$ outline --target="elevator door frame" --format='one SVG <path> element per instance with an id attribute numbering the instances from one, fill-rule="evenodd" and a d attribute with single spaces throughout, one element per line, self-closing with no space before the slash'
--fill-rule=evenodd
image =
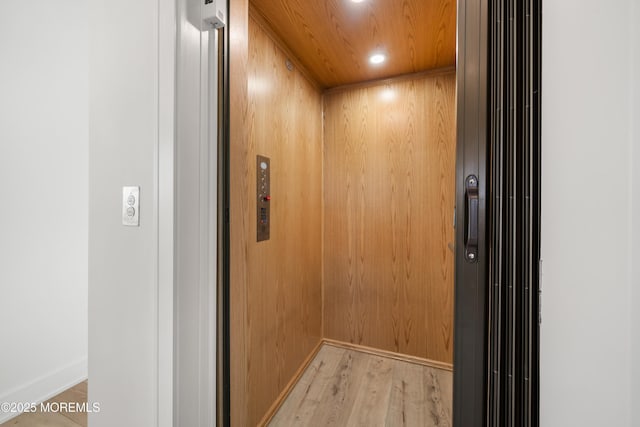
<path id="1" fill-rule="evenodd" d="M 458 0 L 457 95 L 456 212 L 454 221 L 456 226 L 454 364 L 454 391 L 453 422 L 456 427 L 484 426 L 490 397 L 487 392 L 488 352 L 488 331 L 489 247 L 487 238 L 489 203 L 488 197 L 489 172 L 489 88 L 489 32 L 492 25 L 489 21 L 489 0 Z M 218 400 L 218 423 L 225 426 L 231 425 L 230 333 L 230 202 L 232 191 L 230 187 L 230 109 L 229 61 L 231 56 L 229 31 L 234 32 L 234 10 L 230 7 L 230 28 L 225 28 L 223 55 L 225 78 L 222 88 L 224 113 L 218 172 L 219 188 L 219 286 L 220 290 L 218 344 L 219 367 Z M 465 211 L 465 178 L 473 174 L 479 179 L 478 256 L 474 263 L 465 259 L 464 230 L 466 224 Z"/>
<path id="2" fill-rule="evenodd" d="M 487 168 L 488 130 L 488 10 L 487 0 L 458 0 L 457 83 L 457 142 L 456 165 L 456 209 L 455 222 L 456 232 L 454 326 L 454 393 L 453 422 L 456 427 L 484 426 L 486 418 L 486 385 L 487 335 L 488 331 L 487 314 L 488 265 L 489 255 L 486 235 L 488 166 Z M 465 256 L 465 230 L 466 222 L 465 179 L 474 174 L 478 179 L 478 252 L 476 260 L 470 263 Z"/>
<path id="3" fill-rule="evenodd" d="M 508 20 L 497 18 L 507 2 L 500 0 L 458 0 L 458 88 L 456 198 L 455 327 L 454 336 L 454 397 L 453 424 L 457 427 L 496 425 L 525 425 L 534 427 L 539 425 L 539 302 L 532 296 L 530 310 L 519 312 L 520 320 L 529 327 L 512 327 L 509 331 L 515 344 L 502 351 L 493 330 L 490 341 L 491 319 L 512 306 L 507 300 L 490 303 L 489 296 L 494 287 L 492 279 L 496 275 L 490 264 L 511 263 L 529 274 L 527 279 L 514 275 L 511 282 L 496 280 L 496 287 L 529 286 L 536 292 L 539 287 L 538 267 L 540 244 L 539 226 L 540 222 L 540 78 L 541 2 L 530 2 L 526 14 L 528 22 L 515 23 L 516 17 L 511 14 L 510 34 L 498 36 Z M 523 238 L 515 233 L 508 250 L 500 250 L 500 242 L 506 238 L 498 234 L 490 244 L 489 231 L 500 227 L 497 202 L 492 197 L 512 198 L 521 204 L 521 216 L 527 216 L 530 235 Z M 472 263 L 465 258 L 465 229 L 467 222 L 465 182 L 470 175 L 478 176 L 479 188 L 478 231 L 478 256 Z M 500 375 L 508 383 L 517 381 L 507 371 L 500 373 L 496 370 L 508 359 L 518 359 L 512 354 L 506 355 L 506 351 L 517 353 L 528 365 L 514 367 L 520 381 L 525 381 L 530 389 L 526 399 L 518 399 L 510 386 L 503 394 L 495 392 L 496 386 L 489 387 L 488 375 Z M 517 169 L 508 160 L 495 155 L 492 161 L 489 156 L 511 137 L 513 144 L 530 144 L 530 166 Z M 490 188 L 492 174 L 500 172 L 507 169 L 512 183 L 529 183 L 531 191 L 502 194 L 500 188 Z M 488 417 L 488 407 L 509 406 L 522 417 Z M 496 101 L 507 89 L 511 91 L 526 91 L 511 99 L 506 108 Z M 528 133 L 504 135 L 496 133 L 496 129 L 523 129 L 522 121 L 527 121 Z M 510 61 L 512 67 L 507 75 L 498 71 L 504 64 L 500 61 Z M 509 38 L 509 45 L 495 40 L 500 37 Z M 509 221 L 517 221 L 516 214 L 509 212 Z M 530 347 L 516 345 L 527 339 Z M 530 56 L 527 61 L 522 60 L 523 50 Z M 516 114 L 528 115 L 526 120 Z"/>

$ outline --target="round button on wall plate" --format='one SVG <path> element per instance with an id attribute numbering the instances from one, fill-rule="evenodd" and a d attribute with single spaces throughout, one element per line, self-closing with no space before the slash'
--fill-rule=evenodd
<path id="1" fill-rule="evenodd" d="M 124 186 L 122 189 L 122 208 L 121 212 L 122 220 L 122 225 L 129 227 L 139 227 L 140 223 L 140 208 L 139 210 L 140 202 L 140 187 L 136 186 Z"/>

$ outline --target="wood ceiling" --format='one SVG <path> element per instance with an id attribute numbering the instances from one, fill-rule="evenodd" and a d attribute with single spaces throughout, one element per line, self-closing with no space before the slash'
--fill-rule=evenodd
<path id="1" fill-rule="evenodd" d="M 365 0 L 359 4 L 348 0 L 251 0 L 254 13 L 258 13 L 270 25 L 273 32 L 283 41 L 321 87 L 328 88 L 353 83 L 384 78 L 455 65 L 456 51 L 456 0 Z M 387 62 L 376 66 L 370 65 L 368 59 L 371 54 L 378 51 L 387 54 Z"/>

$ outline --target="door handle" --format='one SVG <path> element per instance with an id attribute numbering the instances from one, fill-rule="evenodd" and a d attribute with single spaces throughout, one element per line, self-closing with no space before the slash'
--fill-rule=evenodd
<path id="1" fill-rule="evenodd" d="M 479 212 L 479 185 L 478 178 L 474 175 L 469 175 L 465 181 L 465 237 L 464 241 L 465 247 L 465 258 L 468 262 L 473 263 L 477 262 L 478 256 L 478 234 Z"/>

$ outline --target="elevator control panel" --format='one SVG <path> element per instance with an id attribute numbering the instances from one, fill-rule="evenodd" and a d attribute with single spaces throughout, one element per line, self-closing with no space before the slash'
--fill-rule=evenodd
<path id="1" fill-rule="evenodd" d="M 263 241 L 270 239 L 270 205 L 271 201 L 270 184 L 270 159 L 266 157 L 258 155 L 257 158 L 257 166 L 256 170 L 257 184 L 257 242 Z"/>

